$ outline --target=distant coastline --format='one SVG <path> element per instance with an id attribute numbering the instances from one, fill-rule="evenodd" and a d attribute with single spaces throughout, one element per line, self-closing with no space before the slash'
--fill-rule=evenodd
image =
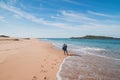
<path id="1" fill-rule="evenodd" d="M 0 36 L 1 37 L 9 38 L 11 36 L 1 35 Z"/>
<path id="2" fill-rule="evenodd" d="M 79 37 L 72 37 L 69 39 L 116 39 L 120 40 L 120 38 L 116 38 L 107 36 L 101 36 L 89 35 L 85 35 L 87 36 Z"/>

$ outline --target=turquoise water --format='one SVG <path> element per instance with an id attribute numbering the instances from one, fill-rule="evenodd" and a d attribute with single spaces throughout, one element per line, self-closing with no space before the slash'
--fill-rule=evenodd
<path id="1" fill-rule="evenodd" d="M 71 50 L 77 52 L 75 53 L 84 54 L 88 54 L 86 53 L 91 54 L 105 56 L 112 58 L 119 59 L 120 59 L 120 40 L 106 39 L 99 39 L 101 40 L 97 39 L 76 39 L 60 38 L 49 38 L 45 39 L 42 39 L 53 43 L 53 45 L 57 47 L 59 49 L 61 49 L 62 46 L 65 42 L 68 46 L 68 50 Z"/>
<path id="2" fill-rule="evenodd" d="M 120 40 L 102 39 L 77 39 L 59 38 L 50 38 L 46 39 L 41 39 L 48 42 L 51 42 L 54 46 L 56 48 L 62 50 L 62 46 L 65 42 L 68 46 L 68 51 L 73 51 L 74 53 L 75 54 L 66 57 L 61 64 L 59 70 L 57 74 L 57 80 L 120 80 L 120 46 Z"/>

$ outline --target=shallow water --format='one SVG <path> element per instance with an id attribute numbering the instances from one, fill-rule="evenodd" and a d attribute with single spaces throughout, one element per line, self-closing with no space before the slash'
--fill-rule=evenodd
<path id="1" fill-rule="evenodd" d="M 58 73 L 58 77 L 57 75 L 58 80 L 120 80 L 120 62 L 119 60 L 115 61 L 116 60 L 107 59 L 102 57 L 98 57 L 91 55 L 75 56 L 77 55 L 73 56 L 75 55 L 68 57 L 67 57 L 62 64 Z"/>
<path id="2" fill-rule="evenodd" d="M 60 80 L 120 80 L 120 76 L 119 78 L 120 72 L 120 40 L 98 40 L 82 39 L 78 40 L 74 39 L 73 40 L 69 39 L 43 39 L 43 40 L 51 42 L 57 49 L 61 49 L 61 48 L 64 42 L 68 44 L 68 50 L 74 52 L 74 54 L 72 54 L 68 57 L 64 59 L 63 63 L 61 65 L 59 70 L 57 74 L 57 79 Z"/>
<path id="3" fill-rule="evenodd" d="M 92 54 L 97 55 L 110 57 L 111 58 L 120 59 L 120 40 L 107 39 L 109 40 L 103 39 L 104 40 L 100 39 L 101 40 L 97 39 L 76 39 L 60 38 L 50 38 L 48 39 L 42 39 L 42 40 L 51 42 L 56 48 L 61 49 L 62 46 L 65 42 L 68 46 L 68 50 L 70 51 L 70 50 L 80 54 Z"/>

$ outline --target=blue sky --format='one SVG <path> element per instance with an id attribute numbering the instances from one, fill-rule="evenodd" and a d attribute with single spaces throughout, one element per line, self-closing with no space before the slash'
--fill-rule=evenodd
<path id="1" fill-rule="evenodd" d="M 0 34 L 3 34 L 15 37 L 41 37 L 45 38 L 50 37 L 58 37 L 56 38 L 65 37 L 79 36 L 90 35 L 100 35 L 105 36 L 120 37 L 120 0 L 0 0 Z"/>

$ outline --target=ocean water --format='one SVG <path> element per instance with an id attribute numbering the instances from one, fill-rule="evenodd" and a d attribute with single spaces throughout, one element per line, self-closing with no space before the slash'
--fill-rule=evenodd
<path id="1" fill-rule="evenodd" d="M 77 39 L 59 38 L 48 38 L 46 39 L 42 39 L 42 40 L 50 42 L 54 45 L 54 47 L 58 49 L 62 49 L 62 46 L 65 42 L 68 46 L 68 50 L 69 52 L 71 51 L 75 53 L 73 54 L 72 54 L 64 59 L 62 64 L 61 65 L 57 74 L 57 79 L 60 80 L 120 80 L 120 76 L 119 78 L 120 72 L 120 40 L 106 39 Z"/>

